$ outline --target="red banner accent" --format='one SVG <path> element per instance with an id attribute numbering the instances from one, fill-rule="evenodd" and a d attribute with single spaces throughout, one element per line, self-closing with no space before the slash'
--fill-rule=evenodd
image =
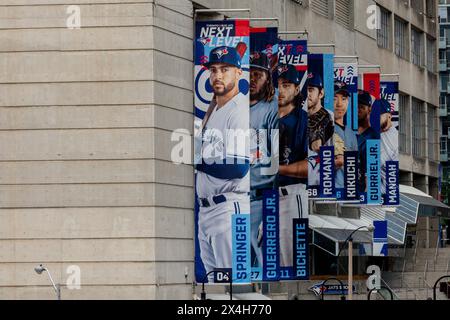
<path id="1" fill-rule="evenodd" d="M 236 20 L 235 23 L 235 36 L 250 36 L 250 24 L 249 20 Z"/>
<path id="2" fill-rule="evenodd" d="M 367 73 L 363 75 L 363 89 L 371 94 L 376 99 L 380 99 L 381 97 L 381 90 L 380 85 L 381 77 L 379 73 Z"/>
<path id="3" fill-rule="evenodd" d="M 250 32 L 253 33 L 262 33 L 267 32 L 267 28 L 265 27 L 252 27 L 251 29 L 250 27 Z"/>

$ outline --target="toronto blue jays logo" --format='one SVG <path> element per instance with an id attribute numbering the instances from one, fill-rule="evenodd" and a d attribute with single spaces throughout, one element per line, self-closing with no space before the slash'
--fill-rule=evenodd
<path id="1" fill-rule="evenodd" d="M 278 69 L 279 74 L 282 74 L 288 71 L 288 67 L 286 66 L 280 66 Z"/>
<path id="2" fill-rule="evenodd" d="M 211 38 L 203 37 L 205 38 L 200 38 L 199 41 L 201 43 L 205 46 L 207 44 L 211 42 Z"/>
<path id="3" fill-rule="evenodd" d="M 225 48 L 221 49 L 219 49 L 215 50 L 213 54 L 217 55 L 217 56 L 219 59 L 223 57 L 223 56 L 228 54 L 228 50 Z"/>

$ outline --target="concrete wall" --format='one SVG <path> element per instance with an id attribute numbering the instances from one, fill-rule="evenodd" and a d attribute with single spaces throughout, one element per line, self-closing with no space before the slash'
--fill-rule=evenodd
<path id="1" fill-rule="evenodd" d="M 0 148 L 0 287 L 0 298 L 52 299 L 54 294 L 45 275 L 37 275 L 32 268 L 41 262 L 49 267 L 56 281 L 63 284 L 62 299 L 137 299 L 190 298 L 193 278 L 194 229 L 193 214 L 193 171 L 190 165 L 173 165 L 170 159 L 172 129 L 185 128 L 192 133 L 193 72 L 192 55 L 193 22 L 192 1 L 157 0 L 155 4 L 148 0 L 76 0 L 81 9 L 81 30 L 66 29 L 67 9 L 72 0 L 2 0 L 0 4 Z M 309 30 L 311 43 L 337 43 L 336 54 L 359 55 L 363 64 L 383 63 L 383 72 L 406 74 L 401 78 L 401 90 L 434 105 L 438 104 L 437 77 L 377 47 L 375 31 L 366 29 L 364 15 L 355 15 L 355 31 L 351 31 L 289 0 L 198 0 L 198 4 L 211 8 L 252 8 L 252 17 L 279 17 L 281 30 Z M 81 290 L 68 290 L 64 285 L 68 277 L 67 268 L 70 264 L 81 267 Z M 405 155 L 402 159 L 402 170 L 438 176 L 427 161 L 411 167 L 412 157 Z M 363 12 L 373 1 L 359 0 L 355 2 L 355 12 Z M 393 7 L 402 15 L 409 15 L 406 9 Z M 413 20 L 420 27 L 419 17 L 404 17 Z M 393 6 L 390 1 L 380 1 L 387 7 Z"/>
<path id="2" fill-rule="evenodd" d="M 170 133 L 172 129 L 192 126 L 192 17 L 192 4 L 188 1 L 171 2 L 171 8 L 164 8 L 164 0 L 156 7 L 147 0 L 77 0 L 81 11 L 81 30 L 66 29 L 67 7 L 74 1 L 64 0 L 2 0 L 0 9 L 0 157 L 0 299 L 53 299 L 54 295 L 46 275 L 37 275 L 32 268 L 42 262 L 50 269 L 55 280 L 63 285 L 62 299 L 120 299 L 190 298 L 193 269 L 193 179 L 191 166 L 174 166 L 170 161 Z M 68 275 L 66 271 L 71 264 L 81 267 L 81 290 L 68 290 L 65 286 Z M 188 279 L 184 276 L 187 267 Z"/>

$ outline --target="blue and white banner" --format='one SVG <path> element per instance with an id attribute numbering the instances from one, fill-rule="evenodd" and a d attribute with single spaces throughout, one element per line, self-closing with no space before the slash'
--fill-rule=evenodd
<path id="1" fill-rule="evenodd" d="M 390 206 L 398 206 L 400 203 L 399 180 L 399 95 L 399 83 L 395 81 L 383 81 L 381 84 L 381 97 L 389 103 L 390 107 L 389 109 L 382 110 L 380 124 L 381 128 L 381 190 L 383 198 L 383 205 Z"/>
<path id="2" fill-rule="evenodd" d="M 358 159 L 358 151 L 346 151 L 344 154 L 344 193 L 343 198 L 348 201 L 354 201 L 359 202 L 358 183 L 358 170 L 359 166 Z"/>
<path id="3" fill-rule="evenodd" d="M 388 256 L 388 232 L 387 221 L 375 221 L 373 222 L 375 229 L 374 228 L 373 239 L 373 256 L 384 256 L 384 257 Z"/>
<path id="4" fill-rule="evenodd" d="M 309 221 L 308 219 L 294 219 L 293 231 L 294 235 L 294 275 L 296 279 L 302 281 L 309 280 Z"/>
<path id="5" fill-rule="evenodd" d="M 250 26 L 248 20 L 226 20 L 224 21 L 197 21 L 195 26 L 194 47 L 194 115 L 195 215 L 195 269 L 196 281 L 200 283 L 226 280 L 222 274 L 218 275 L 217 270 L 232 270 L 234 283 L 251 283 L 250 234 L 250 193 L 249 114 L 249 58 L 250 54 L 249 45 Z"/>
<path id="6" fill-rule="evenodd" d="M 262 243 L 264 262 L 261 271 L 253 267 L 253 281 L 279 281 L 279 245 L 280 247 L 279 238 L 279 198 L 278 191 L 265 191 L 264 195 L 263 210 L 263 232 Z"/>
<path id="7" fill-rule="evenodd" d="M 359 197 L 357 185 L 358 167 L 357 159 L 358 145 L 357 137 L 358 131 L 358 65 L 356 61 L 354 62 L 335 62 L 334 67 L 334 79 L 335 83 L 334 90 L 334 114 L 335 126 L 334 141 L 336 165 L 335 179 L 336 187 L 336 197 L 338 202 L 354 203 L 359 203 Z"/>
<path id="8" fill-rule="evenodd" d="M 334 146 L 328 147 L 320 147 L 320 157 L 321 161 L 320 172 L 320 182 L 319 192 L 320 198 L 332 198 L 335 193 L 335 186 L 334 181 L 335 173 L 334 175 L 335 169 L 335 161 Z"/>
<path id="9" fill-rule="evenodd" d="M 279 261 L 273 261 L 274 256 L 278 257 L 278 250 L 265 240 L 273 241 L 272 236 L 276 236 L 275 240 L 278 244 L 278 198 L 273 199 L 274 194 L 278 196 L 277 180 L 279 164 L 278 154 L 279 140 L 279 129 L 278 102 L 276 91 L 278 86 L 277 75 L 279 41 L 277 28 L 269 28 L 262 27 L 250 29 L 250 121 L 250 147 L 251 227 L 252 282 L 266 281 L 265 277 L 266 273 L 263 267 L 267 260 L 270 277 L 267 281 L 276 280 L 277 275 L 274 276 L 271 272 L 277 273 L 277 268 L 273 266 Z M 275 219 L 275 226 L 271 220 L 263 220 L 267 218 Z M 268 245 L 265 250 L 263 245 Z"/>
<path id="10" fill-rule="evenodd" d="M 293 231 L 294 219 L 299 218 L 308 218 L 309 210 L 307 184 L 308 180 L 308 116 L 306 100 L 308 77 L 308 65 L 307 42 L 302 40 L 281 41 L 278 56 L 278 102 L 279 124 L 279 175 L 278 179 L 279 193 L 279 259 L 280 265 L 279 280 L 296 280 L 294 269 L 295 256 L 294 251 L 295 235 Z"/>
<path id="11" fill-rule="evenodd" d="M 232 228 L 233 232 L 232 239 L 232 250 L 233 268 L 232 272 L 233 278 L 233 283 L 242 284 L 251 283 L 251 274 L 250 233 L 250 215 L 246 214 L 238 215 L 232 215 Z"/>
<path id="12" fill-rule="evenodd" d="M 334 157 L 332 160 L 332 169 L 333 175 L 330 182 L 328 175 L 331 169 L 329 165 L 330 159 L 328 156 L 332 148 L 334 151 L 333 138 L 335 132 L 334 121 L 334 55 L 330 54 L 310 54 L 309 57 L 307 89 L 308 89 L 307 99 L 308 121 L 308 136 L 309 140 L 308 157 L 308 187 L 309 197 L 313 199 L 335 200 L 336 196 L 334 170 Z M 326 170 L 321 169 L 326 162 Z"/>
<path id="13" fill-rule="evenodd" d="M 362 78 L 363 88 L 364 92 L 362 96 L 366 95 L 370 97 L 370 101 L 364 102 L 371 105 L 362 105 L 358 112 L 359 122 L 358 149 L 360 156 L 359 161 L 360 161 L 359 184 L 360 200 L 362 204 L 373 205 L 382 205 L 381 186 L 381 172 L 380 168 L 381 164 L 380 120 L 382 103 L 380 99 L 381 98 L 380 85 L 380 73 L 365 73 Z"/>

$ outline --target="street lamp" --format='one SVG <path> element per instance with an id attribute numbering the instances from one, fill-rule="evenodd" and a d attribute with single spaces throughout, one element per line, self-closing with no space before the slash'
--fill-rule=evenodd
<path id="1" fill-rule="evenodd" d="M 48 275 L 54 289 L 57 295 L 57 299 L 60 300 L 61 300 L 61 292 L 59 284 L 57 285 L 55 284 L 49 270 L 44 266 L 41 263 L 39 266 L 34 268 L 35 272 L 40 275 L 41 274 L 45 271 L 46 271 Z"/>
<path id="2" fill-rule="evenodd" d="M 339 257 L 341 253 L 347 242 L 348 242 L 348 300 L 352 300 L 353 296 L 353 244 L 353 240 L 352 236 L 358 231 L 365 228 L 370 232 L 374 231 L 374 227 L 371 225 L 367 226 L 363 226 L 358 228 L 351 233 L 350 234 L 346 239 L 341 247 L 337 256 L 337 261 L 339 261 Z"/>

